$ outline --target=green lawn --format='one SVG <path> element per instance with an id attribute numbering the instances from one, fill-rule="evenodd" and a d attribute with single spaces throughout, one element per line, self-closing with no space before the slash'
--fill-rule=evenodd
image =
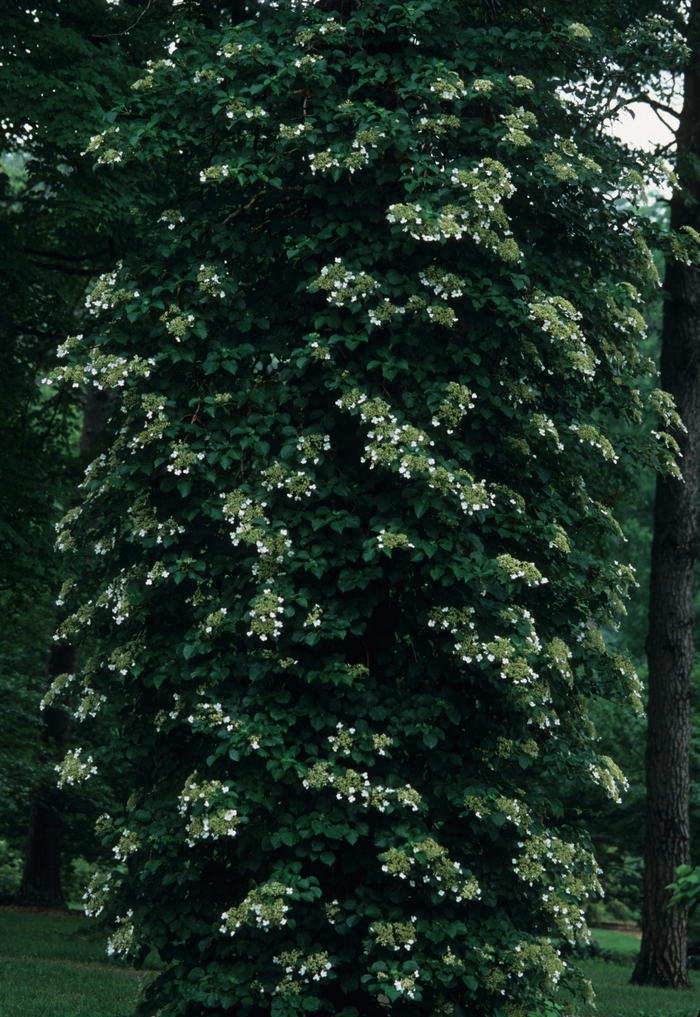
<path id="1" fill-rule="evenodd" d="M 594 942 L 598 943 L 603 950 L 611 952 L 619 956 L 634 959 L 639 952 L 641 940 L 634 936 L 607 929 L 600 929 L 596 928 L 591 930 L 591 935 Z"/>
<path id="2" fill-rule="evenodd" d="M 576 963 L 591 981 L 596 993 L 596 1009 L 587 1008 L 582 1012 L 581 1017 L 642 1017 L 697 1017 L 700 1010 L 700 971 L 690 973 L 694 988 L 688 992 L 633 986 L 629 984 L 634 960 L 639 951 L 640 940 L 631 935 L 607 929 L 592 929 L 592 936 L 602 949 L 615 955 L 615 962 L 596 959 Z"/>
<path id="3" fill-rule="evenodd" d="M 632 986 L 628 985 L 633 965 L 594 960 L 578 962 L 578 965 L 592 982 L 596 993 L 596 1009 L 588 1008 L 583 1012 L 598 1017 L 697 1017 L 700 1006 L 700 972 L 691 972 L 693 987 L 692 991 L 683 992 L 673 990 Z"/>
<path id="4" fill-rule="evenodd" d="M 104 935 L 95 929 L 95 923 L 86 918 L 4 911 L 0 911 L 0 1017 L 132 1017 L 140 988 L 153 972 L 135 972 L 106 957 Z M 581 1013 L 581 1017 L 697 1017 L 700 1006 L 700 972 L 692 972 L 693 990 L 689 992 L 643 988 L 628 985 L 633 957 L 639 949 L 639 939 L 610 930 L 593 930 L 593 935 L 603 949 L 614 952 L 621 959 L 618 963 L 596 959 L 579 962 L 579 966 L 591 980 L 596 991 L 597 1007 Z"/>
<path id="5" fill-rule="evenodd" d="M 0 911 L 0 1017 L 132 1017 L 140 987 L 152 974 L 135 972 L 107 958 L 104 934 L 96 932 L 93 921 L 85 918 L 5 911 Z"/>

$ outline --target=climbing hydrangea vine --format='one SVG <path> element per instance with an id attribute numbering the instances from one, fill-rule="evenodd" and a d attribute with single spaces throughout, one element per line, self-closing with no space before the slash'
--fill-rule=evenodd
<path id="1" fill-rule="evenodd" d="M 155 945 L 168 966 L 147 991 L 143 1015 L 382 1014 L 519 1017 L 587 989 L 560 949 L 587 936 L 581 908 L 597 887 L 597 863 L 558 802 L 562 792 L 619 796 L 625 780 L 612 760 L 599 756 L 585 710 L 590 695 L 638 700 L 639 685 L 630 662 L 607 649 L 599 629 L 614 622 L 634 573 L 624 564 L 610 493 L 641 462 L 675 470 L 670 438 L 641 427 L 639 379 L 651 369 L 638 350 L 645 324 L 634 304 L 653 267 L 632 204 L 619 202 L 623 160 L 615 141 L 586 128 L 593 107 L 565 102 L 562 87 L 596 80 L 610 48 L 575 3 L 486 16 L 491 4 L 429 0 L 417 5 L 371 0 L 363 5 L 271 3 L 246 20 L 213 26 L 178 4 L 162 50 L 110 121 L 108 152 L 94 138 L 85 152 L 101 174 L 153 173 L 131 215 L 140 244 L 89 293 L 90 331 L 64 342 L 53 385 L 109 387 L 115 393 L 111 447 L 86 470 L 82 505 L 62 524 L 59 542 L 76 574 L 61 595 L 70 611 L 61 636 L 92 645 L 80 719 L 107 710 L 126 743 L 64 761 L 61 780 L 85 779 L 111 750 L 131 774 L 134 793 L 121 814 L 100 823 L 118 865 L 113 880 L 101 875 L 91 892 L 114 924 L 109 950 L 142 958 Z M 658 396 L 661 429 L 674 410 Z"/>

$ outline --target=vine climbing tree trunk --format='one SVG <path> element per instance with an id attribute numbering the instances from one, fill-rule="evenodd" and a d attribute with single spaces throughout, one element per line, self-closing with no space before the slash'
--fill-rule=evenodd
<path id="1" fill-rule="evenodd" d="M 63 834 L 64 793 L 56 785 L 55 775 L 51 769 L 48 780 L 39 786 L 33 796 L 30 807 L 27 848 L 25 854 L 22 880 L 16 900 L 19 904 L 51 908 L 64 908 L 66 904 L 61 884 L 61 853 Z M 72 722 L 71 714 L 66 708 L 49 706 L 44 712 L 41 739 L 41 752 L 44 762 L 60 761 L 69 747 Z M 87 457 L 93 453 L 101 438 L 109 409 L 109 393 L 92 388 L 87 394 L 82 425 L 80 448 L 81 455 Z M 54 644 L 49 651 L 47 663 L 47 681 L 49 685 L 58 675 L 75 672 L 77 657 L 74 647 Z"/>
<path id="2" fill-rule="evenodd" d="M 668 263 L 664 282 L 667 298 L 664 309 L 661 363 L 661 386 L 672 394 L 686 430 L 673 432 L 682 452 L 683 480 L 659 476 L 656 492 L 650 595 L 649 629 L 646 646 L 649 669 L 648 733 L 646 755 L 647 795 L 642 949 L 631 980 L 637 984 L 690 988 L 686 960 L 687 938 L 687 913 L 668 906 L 671 894 L 666 888 L 675 878 L 677 867 L 690 862 L 689 809 L 689 753 L 691 737 L 691 673 L 694 644 L 694 614 L 693 585 L 698 546 L 700 451 L 700 272 L 679 261 Z M 689 28 L 694 60 L 685 74 L 683 107 L 677 133 L 677 167 L 684 192 L 677 190 L 672 200 L 671 224 L 674 231 L 686 226 L 698 228 L 700 184 L 693 162 L 700 153 L 700 78 L 695 68 L 700 48 L 697 43 L 700 0 L 693 0 Z"/>

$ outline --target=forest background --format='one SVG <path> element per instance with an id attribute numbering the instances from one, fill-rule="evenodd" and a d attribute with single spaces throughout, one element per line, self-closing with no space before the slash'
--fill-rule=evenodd
<path id="1" fill-rule="evenodd" d="M 91 136 L 98 134 L 105 111 L 120 103 L 155 48 L 165 8 L 146 6 L 124 34 L 122 12 L 75 1 L 0 16 L 0 48 L 4 56 L 0 73 L 3 196 L 0 214 L 0 385 L 5 421 L 0 438 L 0 790 L 0 896 L 9 902 L 19 894 L 30 820 L 36 824 L 37 808 L 62 819 L 46 836 L 46 855 L 60 860 L 60 890 L 56 882 L 52 904 L 77 903 L 92 873 L 107 861 L 110 853 L 93 834 L 95 822 L 125 796 L 124 776 L 116 762 L 88 783 L 65 788 L 60 798 L 54 794 L 55 766 L 69 744 L 88 753 L 103 741 L 119 742 L 121 732 L 96 717 L 77 737 L 62 713 L 52 728 L 51 707 L 38 711 L 49 677 L 63 671 L 62 663 L 46 662 L 60 615 L 61 564 L 53 553 L 54 525 L 75 501 L 77 484 L 100 442 L 100 408 L 83 390 L 57 392 L 40 382 L 55 364 L 55 350 L 67 335 L 79 331 L 87 296 L 102 273 L 109 273 L 132 242 L 128 225 L 134 193 L 103 174 L 98 179 L 82 156 Z M 631 784 L 622 804 L 601 809 L 599 799 L 577 802 L 580 821 L 589 830 L 603 874 L 606 899 L 590 904 L 590 919 L 637 919 L 641 911 L 644 828 L 644 768 L 645 720 L 600 699 L 590 707 L 602 753 L 616 760 Z M 649 469 L 615 493 L 615 512 L 628 538 L 628 560 L 636 566 L 638 581 L 618 630 L 607 630 L 605 639 L 632 655 L 644 680 L 651 540 L 655 476 Z M 649 290 L 645 313 L 651 331 L 643 352 L 658 360 L 663 294 Z M 691 815 L 695 864 L 700 863 L 700 749 L 693 749 Z M 650 199 L 647 213 L 664 221 L 666 212 L 663 198 Z M 33 60 L 33 53 L 44 52 L 50 39 L 51 63 Z M 700 955 L 700 923 L 690 933 Z M 700 711 L 696 710 L 693 729 L 700 727 Z M 138 181 L 131 177 L 129 187 L 138 190 Z"/>

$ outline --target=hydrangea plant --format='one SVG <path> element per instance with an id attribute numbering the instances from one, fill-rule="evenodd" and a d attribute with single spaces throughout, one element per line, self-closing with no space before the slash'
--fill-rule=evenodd
<path id="1" fill-rule="evenodd" d="M 490 5 L 442 0 L 405 4 L 372 0 L 365 4 L 269 4 L 236 25 L 177 9 L 159 60 L 149 65 L 109 127 L 86 146 L 99 174 L 153 173 L 132 215 L 139 246 L 87 297 L 94 327 L 65 342 L 54 384 L 107 386 L 115 392 L 113 444 L 86 472 L 83 500 L 58 535 L 77 577 L 63 593 L 72 610 L 62 634 L 98 648 L 82 665 L 89 710 L 107 710 L 124 735 L 88 762 L 120 759 L 135 788 L 123 814 L 100 821 L 120 867 L 115 879 L 95 881 L 95 908 L 112 915 L 111 949 L 142 958 L 155 946 L 167 965 L 142 1004 L 143 1014 L 482 1014 L 515 1017 L 588 989 L 558 949 L 587 936 L 582 907 L 598 886 L 596 860 L 560 805 L 561 795 L 600 789 L 617 800 L 625 777 L 597 749 L 585 702 L 594 694 L 640 703 L 633 665 L 605 644 L 600 628 L 614 623 L 634 574 L 622 556 L 611 491 L 643 462 L 673 471 L 672 406 L 658 396 L 659 430 L 642 427 L 640 379 L 654 369 L 638 352 L 645 327 L 637 294 L 655 270 L 627 193 L 625 162 L 615 141 L 594 130 L 608 100 L 571 101 L 610 65 L 610 41 L 580 21 L 577 4 L 516 9 L 493 20 Z M 622 38 L 631 53 L 636 30 L 663 46 L 667 27 L 651 20 Z M 688 258 L 695 241 L 677 240 Z"/>

